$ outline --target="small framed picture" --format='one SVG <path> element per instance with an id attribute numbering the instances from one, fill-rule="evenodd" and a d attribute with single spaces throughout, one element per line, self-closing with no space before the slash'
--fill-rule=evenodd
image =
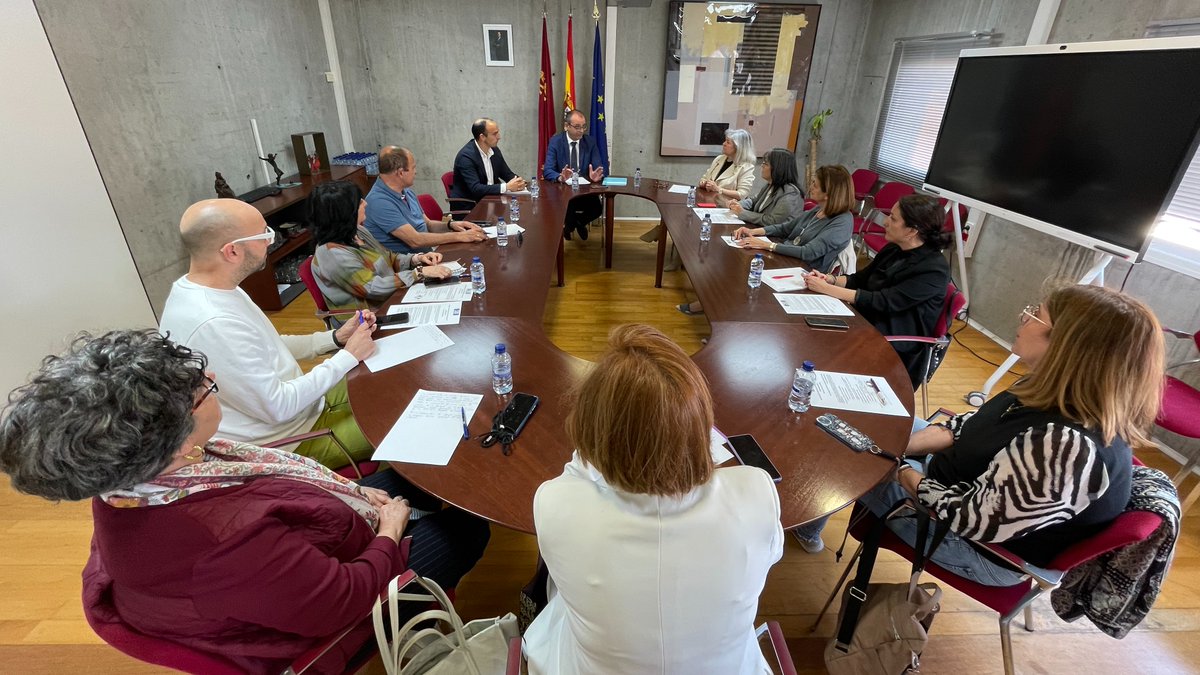
<path id="1" fill-rule="evenodd" d="M 512 42 L 512 29 L 511 24 L 483 24 L 485 55 L 485 65 L 490 66 L 514 66 Z"/>

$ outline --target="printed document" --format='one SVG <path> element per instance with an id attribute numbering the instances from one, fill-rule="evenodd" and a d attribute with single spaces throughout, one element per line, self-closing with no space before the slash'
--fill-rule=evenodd
<path id="1" fill-rule="evenodd" d="M 376 461 L 397 461 L 442 466 L 447 466 L 463 436 L 462 414 L 470 421 L 482 399 L 480 394 L 429 391 L 420 389 L 371 457 Z"/>
<path id="2" fill-rule="evenodd" d="M 741 247 L 737 240 L 736 240 L 730 235 L 722 235 L 721 238 L 724 243 L 728 246 L 741 249 Z"/>
<path id="3" fill-rule="evenodd" d="M 693 209 L 698 219 L 703 219 L 706 214 L 709 215 L 713 224 L 738 225 L 744 225 L 744 222 L 739 219 L 730 211 L 726 208 L 716 207 L 695 207 Z"/>
<path id="4" fill-rule="evenodd" d="M 523 232 L 527 230 L 516 223 L 507 223 L 507 235 L 511 237 Z M 497 239 L 497 226 L 485 226 L 481 228 L 487 235 L 489 239 Z"/>
<path id="5" fill-rule="evenodd" d="M 833 372 L 817 370 L 813 373 L 814 387 L 811 402 L 813 407 L 855 411 L 896 416 L 911 417 L 912 413 L 904 408 L 898 397 L 883 377 Z"/>
<path id="6" fill-rule="evenodd" d="M 429 303 L 396 305 L 389 308 L 386 314 L 393 315 L 404 312 L 409 312 L 409 320 L 403 324 L 395 324 L 380 326 L 380 330 L 397 329 L 402 329 L 420 325 L 452 325 L 460 323 L 462 302 L 446 302 L 444 303 Z"/>
<path id="7" fill-rule="evenodd" d="M 807 270 L 801 267 L 793 267 L 791 268 L 767 269 L 763 271 L 762 280 L 769 287 L 778 292 L 800 291 L 806 289 L 805 277 Z"/>
<path id="8" fill-rule="evenodd" d="M 786 294 L 777 292 L 773 294 L 787 314 L 811 315 L 853 316 L 853 311 L 843 302 L 832 297 L 818 294 Z M 767 271 L 764 271 L 763 282 L 767 281 Z"/>
<path id="9" fill-rule="evenodd" d="M 472 298 L 471 282 L 447 283 L 428 286 L 424 282 L 413 285 L 409 288 L 401 300 L 405 303 L 443 302 L 464 302 Z"/>
<path id="10" fill-rule="evenodd" d="M 687 194 L 693 186 L 688 185 L 674 184 L 669 188 L 668 192 L 671 193 L 683 194 Z"/>
<path id="11" fill-rule="evenodd" d="M 377 372 L 455 344 L 436 326 L 428 325 L 415 327 L 402 333 L 375 340 L 376 352 L 363 361 L 371 372 Z"/>

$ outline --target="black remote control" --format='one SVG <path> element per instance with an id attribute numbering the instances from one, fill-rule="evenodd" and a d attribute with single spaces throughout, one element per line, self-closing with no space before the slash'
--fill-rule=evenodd
<path id="1" fill-rule="evenodd" d="M 816 424 L 821 428 L 857 452 L 870 451 L 874 444 L 870 438 L 852 426 L 843 421 L 835 415 L 828 413 L 816 417 Z"/>

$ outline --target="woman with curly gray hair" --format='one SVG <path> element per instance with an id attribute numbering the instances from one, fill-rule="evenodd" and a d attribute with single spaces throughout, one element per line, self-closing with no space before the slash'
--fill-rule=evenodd
<path id="1" fill-rule="evenodd" d="M 176 643 L 247 672 L 279 672 L 299 656 L 351 626 L 350 632 L 318 662 L 317 672 L 339 672 L 372 634 L 371 623 L 362 621 L 389 580 L 409 567 L 449 588 L 477 561 L 489 537 L 486 523 L 450 508 L 409 524 L 409 503 L 380 489 L 357 485 L 309 459 L 287 452 L 211 438 L 221 419 L 217 384 L 205 370 L 206 357 L 150 331 L 113 331 L 100 337 L 80 336 L 63 355 L 47 357 L 29 383 L 12 392 L 0 423 L 0 467 L 19 491 L 53 500 L 93 499 L 94 534 L 91 555 L 84 571 L 83 607 L 90 624 L 104 637 L 113 626 Z"/>

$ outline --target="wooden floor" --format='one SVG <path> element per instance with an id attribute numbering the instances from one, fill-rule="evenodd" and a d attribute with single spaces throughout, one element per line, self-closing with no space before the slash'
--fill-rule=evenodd
<path id="1" fill-rule="evenodd" d="M 134 661 L 103 644 L 89 629 L 80 609 L 80 572 L 88 553 L 91 525 L 88 503 L 51 504 L 14 493 L 4 480 L 0 484 L 0 673 L 146 673 L 163 671 Z M 1085 620 L 1069 625 L 1056 618 L 1045 601 L 1036 604 L 1037 632 L 1027 633 L 1014 621 L 1014 651 L 1020 673 L 1200 673 L 1200 521 L 1187 519 L 1163 593 L 1146 621 L 1121 642 L 1101 634 Z M 551 289 L 545 316 L 546 332 L 563 350 L 592 359 L 602 350 L 608 328 L 625 322 L 645 322 L 662 329 L 691 353 L 699 349 L 709 327 L 703 317 L 686 317 L 672 307 L 692 298 L 684 273 L 666 273 L 662 290 L 653 288 L 654 246 L 637 240 L 647 223 L 618 223 L 613 270 L 603 270 L 598 230 L 590 241 L 567 243 L 567 286 Z M 780 621 L 800 673 L 825 673 L 821 655 L 834 623 L 828 617 L 811 636 L 807 630 L 841 570 L 833 554 L 845 530 L 846 513 L 836 515 L 826 531 L 827 551 L 809 556 L 789 537 L 783 558 L 772 570 L 760 602 L 760 618 Z M 922 663 L 925 673 L 1001 673 L 996 614 L 949 588 Z M 534 537 L 494 527 L 492 541 L 483 560 L 458 587 L 459 608 L 466 617 L 495 615 L 515 609 L 517 594 L 532 572 L 536 554 Z M 930 406 L 966 410 L 962 395 L 978 388 L 994 368 L 971 355 L 963 344 L 996 363 L 1007 354 L 973 329 L 965 328 L 930 388 Z M 284 334 L 320 329 L 307 293 L 271 318 Z M 907 575 L 906 563 L 884 551 L 876 571 L 878 581 L 902 581 Z M 1177 465 L 1154 450 L 1138 453 L 1148 464 L 1169 470 Z"/>

